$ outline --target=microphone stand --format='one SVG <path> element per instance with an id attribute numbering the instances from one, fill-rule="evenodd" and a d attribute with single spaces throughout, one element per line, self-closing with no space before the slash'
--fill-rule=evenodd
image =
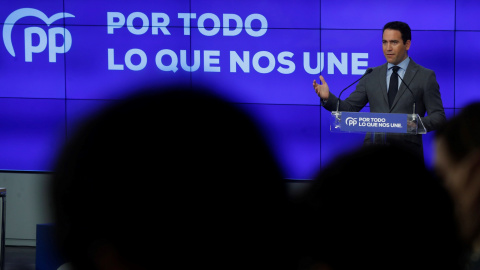
<path id="1" fill-rule="evenodd" d="M 411 93 L 414 100 L 413 107 L 413 120 L 415 120 L 416 116 L 416 100 L 415 96 L 413 92 L 405 82 L 402 78 L 397 72 L 393 71 L 393 74 L 394 72 L 410 92 Z"/>
<path id="2" fill-rule="evenodd" d="M 337 116 L 339 109 L 340 97 L 342 93 L 354 84 L 356 83 L 368 74 L 372 72 L 373 70 L 372 68 L 368 68 L 364 74 L 358 79 L 351 84 L 345 88 L 340 92 L 338 97 L 336 109 L 335 113 Z"/>
<path id="3" fill-rule="evenodd" d="M 418 127 L 418 125 L 416 121 L 416 100 L 415 96 L 413 92 L 405 82 L 403 79 L 397 72 L 393 71 L 398 77 L 410 92 L 411 93 L 414 100 L 413 107 L 412 122 L 414 122 L 416 126 L 416 130 Z M 408 129 L 408 126 L 407 127 Z"/>

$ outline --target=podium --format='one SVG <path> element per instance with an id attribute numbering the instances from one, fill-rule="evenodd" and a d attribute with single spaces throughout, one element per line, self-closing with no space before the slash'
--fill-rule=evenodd
<path id="1" fill-rule="evenodd" d="M 392 133 L 397 134 L 413 135 L 422 134 L 426 134 L 427 130 L 418 114 L 379 113 L 358 112 L 334 111 L 331 113 L 330 128 L 331 132 L 348 133 L 368 133 L 372 134 L 371 139 L 373 144 L 375 142 L 375 138 L 381 137 L 381 143 L 386 144 L 386 134 Z"/>

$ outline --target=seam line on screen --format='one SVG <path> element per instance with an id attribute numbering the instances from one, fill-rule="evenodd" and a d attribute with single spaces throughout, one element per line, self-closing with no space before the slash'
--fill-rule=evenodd
<path id="1" fill-rule="evenodd" d="M 322 110 L 321 101 L 319 97 L 318 101 L 319 109 L 318 115 L 319 113 L 319 125 L 320 129 L 319 134 L 319 162 L 317 170 L 323 169 L 322 168 L 322 119 Z M 320 0 L 319 11 L 319 27 L 320 31 L 319 36 L 320 39 L 319 44 L 319 51 L 322 52 L 322 7 L 321 2 Z"/>
<path id="2" fill-rule="evenodd" d="M 454 79 L 453 88 L 453 94 L 454 92 L 453 99 L 453 108 L 454 106 L 453 113 L 454 117 L 456 113 L 456 41 L 457 35 L 456 18 L 457 8 L 456 10 L 457 5 L 457 1 L 455 0 L 454 20 L 454 30 L 455 28 L 454 35 L 454 42 L 453 47 L 454 45 L 453 60 L 454 64 L 453 65 L 453 81 Z"/>
<path id="3" fill-rule="evenodd" d="M 68 129 L 67 104 L 67 75 L 66 77 L 67 69 L 67 63 L 66 65 L 67 59 L 67 55 L 65 49 L 66 46 L 64 46 L 64 51 L 63 55 L 64 59 L 64 118 L 65 132 L 64 137 L 65 141 L 67 140 L 68 136 Z M 65 36 L 66 27 L 67 27 L 66 21 L 65 19 L 63 20 L 64 36 Z M 65 1 L 61 1 L 63 2 L 63 12 L 67 12 L 65 10 Z"/>

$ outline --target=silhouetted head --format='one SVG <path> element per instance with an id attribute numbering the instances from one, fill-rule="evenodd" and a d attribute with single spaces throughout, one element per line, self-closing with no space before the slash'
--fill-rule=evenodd
<path id="1" fill-rule="evenodd" d="M 211 269 L 226 268 L 243 269 L 247 268 L 285 267 L 286 242 L 280 231 L 285 227 L 286 194 L 280 171 L 259 129 L 247 114 L 232 104 L 214 95 L 207 89 L 192 90 L 176 86 L 168 88 L 148 89 L 141 94 L 118 102 L 84 124 L 66 145 L 56 168 L 52 185 L 54 211 L 61 249 L 76 269 L 102 269 L 106 265 L 114 266 L 112 258 L 118 258 L 131 268 L 150 269 L 154 267 L 205 267 Z"/>
<path id="2" fill-rule="evenodd" d="M 410 152 L 394 146 L 377 146 L 366 147 L 337 159 L 320 172 L 310 188 L 298 202 L 298 218 L 302 231 L 303 260 L 307 267 L 314 265 L 322 265 L 334 270 L 353 269 L 460 269 L 462 249 L 457 232 L 451 199 L 440 183 L 426 169 L 423 162 Z"/>
<path id="3" fill-rule="evenodd" d="M 480 126 L 479 122 L 480 116 L 480 103 L 476 102 L 470 104 L 464 108 L 455 116 L 448 120 L 446 124 L 439 129 L 435 134 L 435 148 L 436 152 L 434 161 L 435 169 L 438 174 L 443 180 L 446 186 L 452 195 L 456 204 L 459 223 L 464 241 L 472 246 L 474 242 L 480 242 L 480 220 L 479 216 L 480 210 Z"/>

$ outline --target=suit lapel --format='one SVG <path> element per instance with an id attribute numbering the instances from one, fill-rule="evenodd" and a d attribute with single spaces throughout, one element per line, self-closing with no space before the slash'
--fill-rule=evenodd
<path id="1" fill-rule="evenodd" d="M 401 84 L 393 103 L 392 108 L 391 106 L 390 112 L 391 112 L 407 89 L 406 84 L 409 86 L 415 75 L 418 70 L 418 66 L 411 58 L 410 61 L 404 76 L 402 80 L 406 83 L 401 82 L 400 77 L 399 79 Z"/>
<path id="2" fill-rule="evenodd" d="M 387 88 L 386 79 L 387 68 L 387 64 L 384 64 L 381 68 L 381 70 L 380 74 L 382 74 L 382 76 L 380 80 L 380 88 L 385 102 L 386 102 L 388 108 L 388 103 Z"/>

